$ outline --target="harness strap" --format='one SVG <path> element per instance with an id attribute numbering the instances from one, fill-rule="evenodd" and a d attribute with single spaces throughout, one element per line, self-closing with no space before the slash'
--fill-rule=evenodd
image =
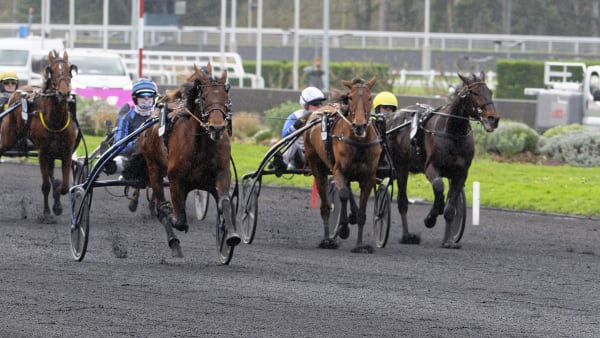
<path id="1" fill-rule="evenodd" d="M 47 131 L 57 133 L 64 132 L 62 131 L 66 130 L 69 125 L 71 121 L 71 115 L 69 112 L 67 115 L 67 120 L 64 126 L 60 129 L 50 129 L 47 125 L 45 121 L 43 116 L 43 112 L 39 111 L 41 112 L 38 112 L 40 119 L 41 122 L 43 126 Z"/>

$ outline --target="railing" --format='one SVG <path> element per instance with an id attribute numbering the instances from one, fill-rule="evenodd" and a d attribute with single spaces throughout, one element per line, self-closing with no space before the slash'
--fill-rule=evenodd
<path id="1" fill-rule="evenodd" d="M 206 66 L 209 61 L 212 65 L 214 74 L 220 75 L 222 70 L 226 70 L 228 81 L 234 86 L 243 87 L 248 86 L 252 88 L 264 88 L 264 79 L 254 74 L 246 73 L 243 67 L 242 60 L 239 54 L 235 53 L 201 52 L 172 52 L 144 50 L 142 61 L 142 74 L 146 77 L 150 77 L 160 84 L 170 86 L 177 85 L 182 82 L 190 75 L 194 72 L 194 64 L 198 67 Z M 124 61 L 129 73 L 138 74 L 139 66 L 139 52 L 136 50 L 106 50 L 106 51 L 120 54 Z"/>
<path id="2" fill-rule="evenodd" d="M 450 84 L 456 81 L 456 73 L 452 72 L 439 72 L 434 70 L 426 71 L 414 71 L 402 69 L 397 72 L 392 72 L 393 85 L 401 87 L 427 87 L 431 88 L 435 87 L 440 88 L 449 88 Z M 489 71 L 485 73 L 487 85 L 491 89 L 495 89 L 496 77 L 496 73 L 492 71 Z M 448 79 L 452 79 L 449 82 Z"/>
<path id="3" fill-rule="evenodd" d="M 336 48 L 341 46 L 363 48 L 374 47 L 392 49 L 421 49 L 425 41 L 429 41 L 431 48 L 442 50 L 487 51 L 515 53 L 571 54 L 575 56 L 596 55 L 600 53 L 600 37 L 576 37 L 492 34 L 466 34 L 380 31 L 336 30 L 329 30 L 330 47 Z M 189 26 L 145 26 L 144 45 L 156 49 L 162 44 L 171 45 L 175 44 L 190 46 L 199 51 L 206 46 L 219 46 L 221 42 L 221 30 L 217 27 Z M 68 48 L 78 44 L 94 44 L 101 48 L 105 29 L 108 36 L 108 44 L 129 44 L 128 48 L 137 49 L 133 42 L 136 33 L 130 25 L 113 25 L 105 27 L 101 25 L 77 25 L 53 24 L 46 27 L 51 37 L 66 39 Z M 294 31 L 289 29 L 263 28 L 262 33 L 263 46 L 292 46 Z M 323 31 L 319 29 L 299 29 L 300 47 L 319 48 L 322 43 Z M 255 46 L 258 32 L 256 28 L 236 27 L 235 32 L 235 45 L 240 46 Z M 19 27 L 26 24 L 0 24 L 0 37 L 13 37 L 18 35 Z M 41 25 L 35 24 L 30 26 L 32 33 L 39 34 Z M 231 41 L 232 28 L 227 27 L 225 32 L 228 36 L 226 41 Z"/>

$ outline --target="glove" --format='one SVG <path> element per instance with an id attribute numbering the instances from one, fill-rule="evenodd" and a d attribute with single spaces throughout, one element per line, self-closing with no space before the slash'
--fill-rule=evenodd
<path id="1" fill-rule="evenodd" d="M 307 120 L 300 118 L 302 119 L 298 119 L 294 122 L 293 127 L 297 130 L 303 127 L 306 121 Z"/>

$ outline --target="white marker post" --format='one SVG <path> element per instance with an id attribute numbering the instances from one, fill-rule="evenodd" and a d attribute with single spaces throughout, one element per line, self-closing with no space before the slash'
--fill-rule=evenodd
<path id="1" fill-rule="evenodd" d="M 474 180 L 473 185 L 473 194 L 472 215 L 472 221 L 473 225 L 479 225 L 480 207 L 480 183 Z"/>

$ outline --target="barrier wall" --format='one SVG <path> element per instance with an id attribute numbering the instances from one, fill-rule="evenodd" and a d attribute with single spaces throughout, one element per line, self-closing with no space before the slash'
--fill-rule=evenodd
<path id="1" fill-rule="evenodd" d="M 300 91 L 269 89 L 257 89 L 231 88 L 232 112 L 252 112 L 259 113 L 272 108 L 283 102 L 288 101 L 297 102 L 300 95 Z M 535 128 L 536 114 L 536 100 L 513 100 L 499 99 L 494 101 L 495 106 L 499 113 L 502 119 L 509 119 L 521 122 L 526 124 L 532 128 Z M 435 106 L 444 105 L 445 98 L 411 96 L 398 96 L 398 102 L 401 107 L 421 103 Z"/>

